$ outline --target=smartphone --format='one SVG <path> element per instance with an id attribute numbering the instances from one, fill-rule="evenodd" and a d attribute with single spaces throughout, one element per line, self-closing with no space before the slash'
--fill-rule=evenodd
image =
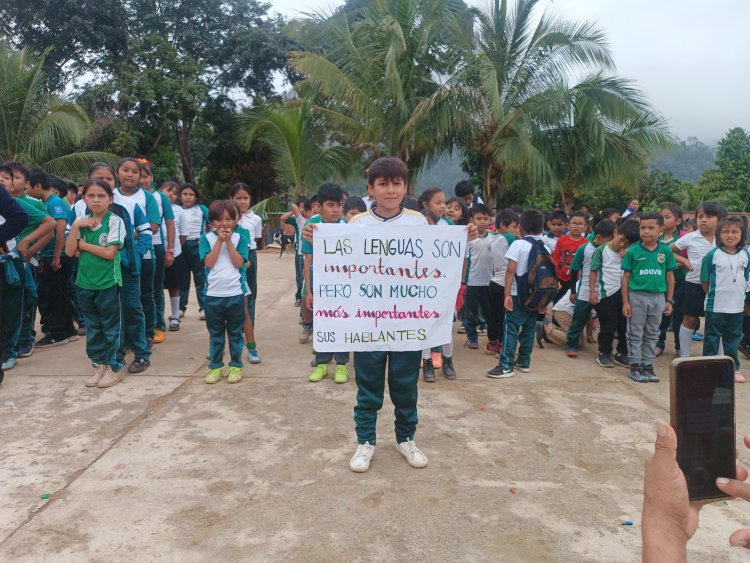
<path id="1" fill-rule="evenodd" d="M 725 356 L 677 358 L 670 365 L 670 403 L 671 423 L 677 434 L 677 461 L 686 479 L 690 501 L 720 499 L 728 496 L 717 488 L 715 482 L 718 477 L 736 478 L 734 377 L 735 367 L 733 359 Z"/>

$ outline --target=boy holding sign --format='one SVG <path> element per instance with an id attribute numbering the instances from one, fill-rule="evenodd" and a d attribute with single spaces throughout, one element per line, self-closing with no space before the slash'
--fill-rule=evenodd
<path id="1" fill-rule="evenodd" d="M 339 185 L 327 183 L 320 186 L 317 196 L 320 204 L 320 212 L 306 222 L 310 224 L 329 223 L 345 223 L 346 221 L 341 217 L 344 197 L 343 190 Z M 308 378 L 310 382 L 319 382 L 328 375 L 328 364 L 333 358 L 336 362 L 335 383 L 346 383 L 348 379 L 348 374 L 346 366 L 349 360 L 349 352 L 314 352 L 316 367 Z M 304 294 L 306 309 L 313 311 L 313 291 L 312 279 L 313 245 L 307 240 L 302 241 L 301 251 L 304 256 Z"/>

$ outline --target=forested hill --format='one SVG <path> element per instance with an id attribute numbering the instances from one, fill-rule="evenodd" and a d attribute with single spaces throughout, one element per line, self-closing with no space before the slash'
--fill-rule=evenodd
<path id="1" fill-rule="evenodd" d="M 652 169 L 670 172 L 676 179 L 696 183 L 703 173 L 714 166 L 716 151 L 715 147 L 706 145 L 693 136 L 685 140 L 680 140 L 674 149 L 651 159 L 648 166 Z"/>

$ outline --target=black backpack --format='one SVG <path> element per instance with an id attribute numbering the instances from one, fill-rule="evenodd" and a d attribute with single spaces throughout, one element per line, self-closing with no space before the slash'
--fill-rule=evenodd
<path id="1" fill-rule="evenodd" d="M 554 264 L 548 251 L 542 241 L 529 237 L 522 238 L 531 245 L 527 265 L 527 272 L 521 276 L 517 276 L 517 296 L 522 308 L 528 312 L 537 312 L 550 305 L 558 290 L 558 281 Z"/>

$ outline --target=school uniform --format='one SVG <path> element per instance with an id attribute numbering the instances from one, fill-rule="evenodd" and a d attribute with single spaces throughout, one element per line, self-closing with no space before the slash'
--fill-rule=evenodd
<path id="1" fill-rule="evenodd" d="M 60 269 L 56 271 L 52 268 L 56 240 L 54 236 L 49 243 L 41 252 L 41 264 L 38 289 L 38 301 L 40 313 L 40 323 L 44 333 L 50 335 L 55 341 L 62 341 L 76 334 L 73 321 L 69 287 L 69 283 L 72 273 L 72 261 L 63 251 L 60 257 Z M 69 211 L 65 207 L 61 198 L 51 193 L 44 203 L 48 214 L 56 221 L 61 219 L 67 221 Z"/>
<path id="2" fill-rule="evenodd" d="M 206 325 L 210 335 L 210 358 L 209 369 L 222 368 L 224 364 L 223 357 L 227 338 L 229 341 L 230 367 L 242 367 L 243 337 L 243 329 L 245 318 L 245 297 L 247 287 L 242 267 L 238 268 L 233 265 L 228 248 L 223 244 L 213 268 L 206 267 L 206 288 L 204 306 Z M 247 261 L 249 240 L 248 232 L 240 227 L 231 234 L 231 242 L 245 261 Z M 218 242 L 216 230 L 200 236 L 200 259 L 204 260 Z"/>
<path id="3" fill-rule="evenodd" d="M 598 349 L 600 354 L 611 354 L 615 335 L 617 332 L 617 354 L 627 355 L 627 324 L 626 319 L 622 313 L 622 295 L 621 291 L 622 271 L 621 267 L 622 261 L 620 254 L 612 249 L 610 242 L 597 248 L 593 253 L 590 270 L 597 273 L 597 280 L 595 288 L 599 297 L 599 302 L 594 307 L 597 313 L 600 325 L 598 337 Z M 584 279 L 582 283 L 587 283 Z"/>
<path id="4" fill-rule="evenodd" d="M 154 239 L 159 234 L 158 229 L 155 234 L 151 228 L 152 224 L 161 225 L 161 217 L 156 198 L 148 191 L 142 188 L 137 189 L 132 195 L 123 194 L 118 187 L 115 191 L 114 201 L 120 203 L 125 199 L 132 201 L 140 208 L 146 218 L 151 235 L 151 247 L 142 255 L 141 262 L 140 287 L 140 298 L 144 316 L 144 330 L 147 338 L 153 338 L 156 324 L 156 309 L 154 291 L 154 284 L 156 268 L 156 261 L 153 247 Z"/>
<path id="5" fill-rule="evenodd" d="M 141 296 L 141 278 L 143 274 L 153 277 L 152 244 L 152 232 L 149 221 L 139 202 L 146 199 L 125 196 L 116 189 L 114 193 L 114 202 L 125 208 L 133 228 L 138 235 L 136 242 L 136 250 L 133 262 L 121 267 L 122 286 L 120 294 L 123 312 L 124 338 L 121 339 L 121 352 L 124 357 L 125 347 L 130 347 L 134 354 L 135 358 L 150 360 L 151 352 L 147 345 L 145 327 L 145 316 Z"/>
<path id="6" fill-rule="evenodd" d="M 395 410 L 395 431 L 397 444 L 413 439 L 418 422 L 417 405 L 421 351 L 410 351 L 354 352 L 355 381 L 357 386 L 357 401 L 354 411 L 355 430 L 359 444 L 376 444 L 376 425 L 378 412 L 383 404 L 386 370 L 390 397 Z M 375 209 L 352 217 L 351 223 L 371 226 L 376 229 L 386 229 L 392 224 L 419 226 L 428 224 L 425 217 L 420 213 L 403 208 L 396 216 L 389 218 L 380 217 Z"/>
<path id="7" fill-rule="evenodd" d="M 248 255 L 247 282 L 250 293 L 248 301 L 248 309 L 251 320 L 254 324 L 255 318 L 255 307 L 257 296 L 257 267 L 258 263 L 257 258 L 257 239 L 262 239 L 263 235 L 262 228 L 263 228 L 262 219 L 251 210 L 249 210 L 240 217 L 239 224 L 249 232 L 250 242 L 248 250 Z"/>
<path id="8" fill-rule="evenodd" d="M 493 237 L 490 248 L 490 254 L 492 259 L 493 275 L 489 284 L 489 310 L 487 322 L 488 341 L 501 343 L 504 335 L 504 325 L 505 315 L 504 298 L 505 276 L 507 268 L 506 254 L 509 247 L 517 238 L 511 233 L 503 233 Z"/>
<path id="9" fill-rule="evenodd" d="M 349 359 L 349 352 L 318 352 L 314 350 L 315 362 L 318 365 L 327 365 L 331 360 L 335 360 L 337 365 L 344 365 L 348 363 Z M 302 251 L 303 255 L 313 255 L 313 244 L 306 240 L 302 240 Z M 319 214 L 306 221 L 310 224 L 320 224 L 325 222 Z M 306 292 L 311 292 L 314 296 L 312 269 L 310 273 L 311 287 L 305 289 Z M 341 217 L 337 223 L 346 223 L 346 221 Z"/>
<path id="10" fill-rule="evenodd" d="M 168 197 L 164 194 L 158 191 L 150 192 L 153 196 L 156 202 L 159 212 L 159 229 L 153 234 L 152 239 L 154 255 L 154 280 L 153 284 L 155 315 L 155 323 L 154 328 L 165 332 L 166 326 L 164 315 L 165 306 L 164 289 L 165 265 L 165 259 L 166 253 L 171 249 L 167 249 L 167 234 L 166 221 L 174 221 L 175 218 L 172 205 Z M 148 335 L 149 329 L 147 325 L 146 330 Z"/>
<path id="11" fill-rule="evenodd" d="M 180 293 L 180 309 L 184 312 L 187 308 L 190 286 L 190 272 L 192 275 L 200 311 L 204 311 L 205 293 L 205 270 L 199 251 L 199 243 L 208 222 L 208 210 L 203 205 L 197 204 L 192 207 L 183 209 L 188 231 L 187 239 L 182 249 L 186 266 L 188 270 L 188 278 Z"/>
<path id="12" fill-rule="evenodd" d="M 700 282 L 702 260 L 716 246 L 714 241 L 709 242 L 699 231 L 694 231 L 674 241 L 674 246 L 681 251 L 687 251 L 687 259 L 691 262 L 692 270 L 686 273 L 682 295 L 683 311 L 685 315 L 699 317 L 704 315 L 704 303 L 706 295 Z"/>
<path id="13" fill-rule="evenodd" d="M 24 295 L 22 317 L 22 322 L 17 344 L 17 348 L 29 348 L 34 345 L 36 338 L 36 332 L 34 328 L 36 321 L 36 312 L 39 301 L 39 290 L 38 285 L 39 277 L 39 262 L 38 257 L 33 257 L 25 265 L 25 274 Z M 41 200 L 24 193 L 18 199 L 28 205 L 43 213 L 45 216 L 49 214 L 44 204 Z M 33 231 L 39 225 L 37 224 L 33 229 L 27 232 Z M 19 241 L 26 235 L 24 234 Z"/>
<path id="14" fill-rule="evenodd" d="M 516 264 L 516 271 L 514 279 L 510 281 L 512 285 L 510 294 L 513 302 L 513 310 L 505 312 L 504 332 L 500 365 L 505 369 L 513 370 L 515 365 L 528 368 L 530 365 L 538 313 L 535 311 L 529 312 L 523 309 L 517 293 L 517 280 L 528 273 L 528 259 L 533 245 L 528 240 L 518 239 L 510 245 L 505 255 L 506 261 L 513 260 Z M 543 240 L 542 235 L 526 235 L 537 241 Z M 518 356 L 516 360 L 516 351 L 518 347 Z M 506 285 L 509 280 L 505 279 Z"/>
<path id="15" fill-rule="evenodd" d="M 589 301 L 590 295 L 590 287 L 589 280 L 592 257 L 598 246 L 593 241 L 589 241 L 576 251 L 571 264 L 571 280 L 578 281 L 571 292 L 576 294 L 576 302 L 573 310 L 571 323 L 567 336 L 566 347 L 570 350 L 577 350 L 581 339 L 581 335 L 586 326 L 593 307 Z"/>
<path id="16" fill-rule="evenodd" d="M 676 352 L 680 350 L 679 337 L 679 330 L 684 316 L 683 311 L 683 287 L 686 275 L 685 270 L 679 266 L 673 271 L 674 278 L 673 309 L 671 315 L 663 315 L 661 324 L 659 328 L 660 332 L 657 348 L 664 350 L 666 344 L 667 330 L 671 326 L 673 331 L 675 347 Z M 670 239 L 666 240 L 663 234 L 659 236 L 659 242 L 668 247 L 686 233 L 684 232 L 676 231 Z"/>
<path id="17" fill-rule="evenodd" d="M 479 237 L 469 242 L 468 247 L 468 270 L 464 322 L 467 338 L 475 341 L 478 336 L 477 329 L 480 313 L 486 318 L 490 316 L 490 292 L 489 285 L 494 273 L 491 249 L 492 242 L 496 235 L 488 231 L 483 237 Z M 497 341 L 497 334 L 488 334 L 488 340 Z"/>
<path id="18" fill-rule="evenodd" d="M 289 217 L 286 223 L 293 226 L 295 233 L 295 246 L 296 250 L 295 257 L 295 275 L 296 287 L 295 300 L 301 300 L 304 281 L 304 257 L 302 254 L 303 231 L 306 220 L 300 213 Z"/>
<path id="19" fill-rule="evenodd" d="M 575 287 L 576 280 L 572 278 L 572 262 L 577 251 L 580 247 L 587 243 L 587 239 L 581 237 L 577 240 L 573 240 L 569 235 L 564 235 L 557 240 L 553 253 L 551 253 L 552 258 L 560 284 L 560 288 L 552 302 L 556 303 L 569 291 Z"/>
<path id="20" fill-rule="evenodd" d="M 20 305 L 23 295 L 23 289 L 20 283 L 12 281 L 17 278 L 20 280 L 19 268 L 22 272 L 22 260 L 13 256 L 10 252 L 15 243 L 15 237 L 22 232 L 28 223 L 29 219 L 23 207 L 0 184 L 0 247 L 5 247 L 9 253 L 0 255 L 0 352 L 2 356 L 0 362 L 4 362 L 8 343 L 13 337 L 13 333 L 20 320 Z M 0 384 L 5 376 L 0 367 Z"/>
<path id="21" fill-rule="evenodd" d="M 113 372 L 119 372 L 124 366 L 123 327 L 123 307 L 121 306 L 120 289 L 123 283 L 121 267 L 121 252 L 116 252 L 113 260 L 104 259 L 88 252 L 82 252 L 79 258 L 79 268 L 76 280 L 79 304 L 85 319 L 87 328 L 86 343 L 86 353 L 93 363 L 98 365 L 105 364 L 110 366 Z M 123 221 L 116 215 L 108 210 L 97 228 L 83 227 L 79 229 L 79 239 L 90 244 L 102 247 L 115 245 L 122 246 L 125 240 L 125 230 Z"/>
<path id="22" fill-rule="evenodd" d="M 171 204 L 172 211 L 174 216 L 175 237 L 174 248 L 174 260 L 172 266 L 165 269 L 164 284 L 165 289 L 170 290 L 180 289 L 187 283 L 189 283 L 189 275 L 182 250 L 182 245 L 179 237 L 188 235 L 188 228 L 185 214 L 183 208 L 175 204 Z"/>
<path id="23" fill-rule="evenodd" d="M 723 344 L 723 352 L 734 360 L 736 369 L 741 369 L 737 351 L 742 337 L 742 326 L 745 297 L 744 293 L 750 270 L 750 256 L 745 248 L 734 254 L 726 253 L 720 246 L 711 250 L 703 259 L 700 274 L 700 281 L 709 285 L 705 303 L 705 322 L 703 346 L 703 356 L 718 355 Z"/>
<path id="24" fill-rule="evenodd" d="M 652 366 L 659 335 L 659 327 L 665 307 L 665 294 L 667 290 L 667 273 L 676 270 L 676 263 L 672 251 L 665 245 L 658 243 L 653 251 L 648 249 L 640 242 L 630 246 L 622 261 L 621 267 L 623 271 L 630 272 L 628 287 L 628 298 L 631 308 L 631 316 L 627 322 L 629 361 L 631 366 Z"/>

